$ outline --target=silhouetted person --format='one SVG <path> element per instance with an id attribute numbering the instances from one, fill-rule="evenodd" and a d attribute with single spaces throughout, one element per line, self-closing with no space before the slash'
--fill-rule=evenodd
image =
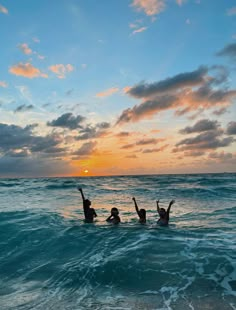
<path id="1" fill-rule="evenodd" d="M 117 224 L 121 222 L 119 221 L 121 221 L 119 216 L 119 212 L 117 208 L 113 207 L 111 210 L 111 215 L 105 220 L 108 222 L 113 224 Z"/>
<path id="2" fill-rule="evenodd" d="M 97 217 L 97 215 L 94 209 L 90 207 L 91 205 L 91 201 L 89 199 L 85 199 L 83 192 L 84 191 L 80 188 L 77 189 L 80 191 L 83 201 L 83 208 L 84 212 L 85 220 L 87 223 L 92 223 L 95 217 Z"/>
<path id="3" fill-rule="evenodd" d="M 170 201 L 169 205 L 167 209 L 167 212 L 164 208 L 160 208 L 159 205 L 159 201 L 160 200 L 156 201 L 157 205 L 157 211 L 160 217 L 157 222 L 158 224 L 163 226 L 168 225 L 169 219 L 169 215 L 171 207 L 174 203 L 175 202 L 174 200 Z"/>
<path id="4" fill-rule="evenodd" d="M 146 210 L 144 209 L 139 209 L 135 198 L 134 196 L 132 199 L 134 202 L 136 211 L 139 217 L 139 223 L 143 223 L 142 224 L 146 223 Z"/>

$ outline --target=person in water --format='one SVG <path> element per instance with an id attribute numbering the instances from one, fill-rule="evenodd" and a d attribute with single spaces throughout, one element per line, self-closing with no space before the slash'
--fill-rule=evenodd
<path id="1" fill-rule="evenodd" d="M 169 220 L 169 216 L 170 210 L 172 205 L 174 204 L 175 200 L 171 200 L 167 209 L 166 211 L 164 208 L 160 208 L 159 205 L 159 201 L 160 200 L 156 201 L 157 205 L 157 211 L 160 217 L 157 222 L 158 224 L 163 226 L 168 225 Z"/>
<path id="2" fill-rule="evenodd" d="M 90 207 L 91 205 L 91 201 L 89 199 L 85 199 L 82 188 L 78 188 L 78 189 L 80 192 L 82 197 L 83 203 L 83 208 L 84 212 L 85 220 L 87 223 L 92 223 L 95 217 L 97 217 L 97 215 L 94 209 Z"/>
<path id="3" fill-rule="evenodd" d="M 142 224 L 146 223 L 146 210 L 144 209 L 139 209 L 135 198 L 134 196 L 132 199 L 134 202 L 136 211 L 139 217 L 139 223 L 143 223 Z"/>
<path id="4" fill-rule="evenodd" d="M 111 210 L 111 215 L 105 220 L 108 222 L 114 224 L 119 224 L 121 220 L 120 221 L 119 213 L 118 209 L 114 207 Z"/>

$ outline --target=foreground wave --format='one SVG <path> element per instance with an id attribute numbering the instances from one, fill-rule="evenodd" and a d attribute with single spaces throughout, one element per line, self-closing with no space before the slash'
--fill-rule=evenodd
<path id="1" fill-rule="evenodd" d="M 181 182 L 176 175 L 171 183 L 170 177 L 163 180 L 164 185 L 159 185 L 158 193 L 151 188 L 156 188 L 157 177 L 127 177 L 122 184 L 118 178 L 84 180 L 58 179 L 28 180 L 16 180 L 15 191 L 4 185 L 4 190 L 0 191 L 2 202 L 0 217 L 0 310 L 27 309 L 180 309 L 236 309 L 236 245 L 235 220 L 236 212 L 235 193 L 230 195 L 222 189 L 227 183 L 204 180 L 200 176 L 192 182 L 184 177 Z M 72 187 L 70 194 L 70 182 L 82 184 L 95 200 L 100 219 L 94 224 L 84 224 L 79 196 Z M 157 194 L 164 196 L 164 205 L 168 198 L 177 196 L 180 203 L 173 208 L 170 227 L 157 227 L 155 205 L 150 204 Z M 147 225 L 139 225 L 131 203 L 125 202 L 134 193 L 149 211 Z M 104 220 L 111 205 L 120 207 L 123 223 L 116 227 L 105 223 Z M 202 198 L 202 191 L 198 191 L 201 182 L 204 191 L 217 192 L 216 187 L 221 188 L 221 198 L 219 193 Z M 49 193 L 53 188 L 48 185 L 60 185 L 66 181 L 67 186 L 50 197 Z M 185 181 L 194 192 L 194 196 L 186 196 L 186 188 L 181 188 Z M 7 204 L 6 189 L 9 189 L 13 197 L 9 198 Z M 234 187 L 235 177 L 229 180 L 229 186 Z M 172 190 L 174 186 L 176 191 L 174 196 Z M 147 206 L 147 196 L 151 200 Z M 14 181 L 4 180 L 6 184 Z M 8 204 L 15 199 L 15 204 Z M 93 183 L 93 190 L 89 190 Z M 175 187 L 178 182 L 180 187 Z"/>

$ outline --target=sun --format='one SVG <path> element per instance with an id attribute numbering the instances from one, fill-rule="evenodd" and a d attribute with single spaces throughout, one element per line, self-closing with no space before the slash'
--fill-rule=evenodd
<path id="1" fill-rule="evenodd" d="M 87 169 L 83 171 L 85 172 L 83 173 L 88 174 L 89 171 Z"/>

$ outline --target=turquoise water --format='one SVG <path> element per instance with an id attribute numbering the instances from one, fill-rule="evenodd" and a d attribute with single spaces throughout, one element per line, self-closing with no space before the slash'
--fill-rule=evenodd
<path id="1" fill-rule="evenodd" d="M 21 309 L 143 309 L 220 309 L 236 309 L 236 174 L 208 174 L 198 175 L 142 176 L 76 178 L 14 179 L 0 179 L 0 310 Z M 93 224 L 84 224 L 80 193 L 76 189 L 77 184 L 84 189 L 85 196 L 92 200 L 92 205 L 98 213 L 97 221 Z M 175 198 L 176 202 L 172 207 L 169 227 L 158 227 L 155 200 L 160 198 L 160 207 L 167 207 L 170 200 Z M 117 227 L 107 224 L 105 220 L 112 206 L 119 207 L 122 223 Z M 132 200 L 133 195 L 137 200 L 139 206 L 147 209 L 147 225 L 138 224 Z"/>

